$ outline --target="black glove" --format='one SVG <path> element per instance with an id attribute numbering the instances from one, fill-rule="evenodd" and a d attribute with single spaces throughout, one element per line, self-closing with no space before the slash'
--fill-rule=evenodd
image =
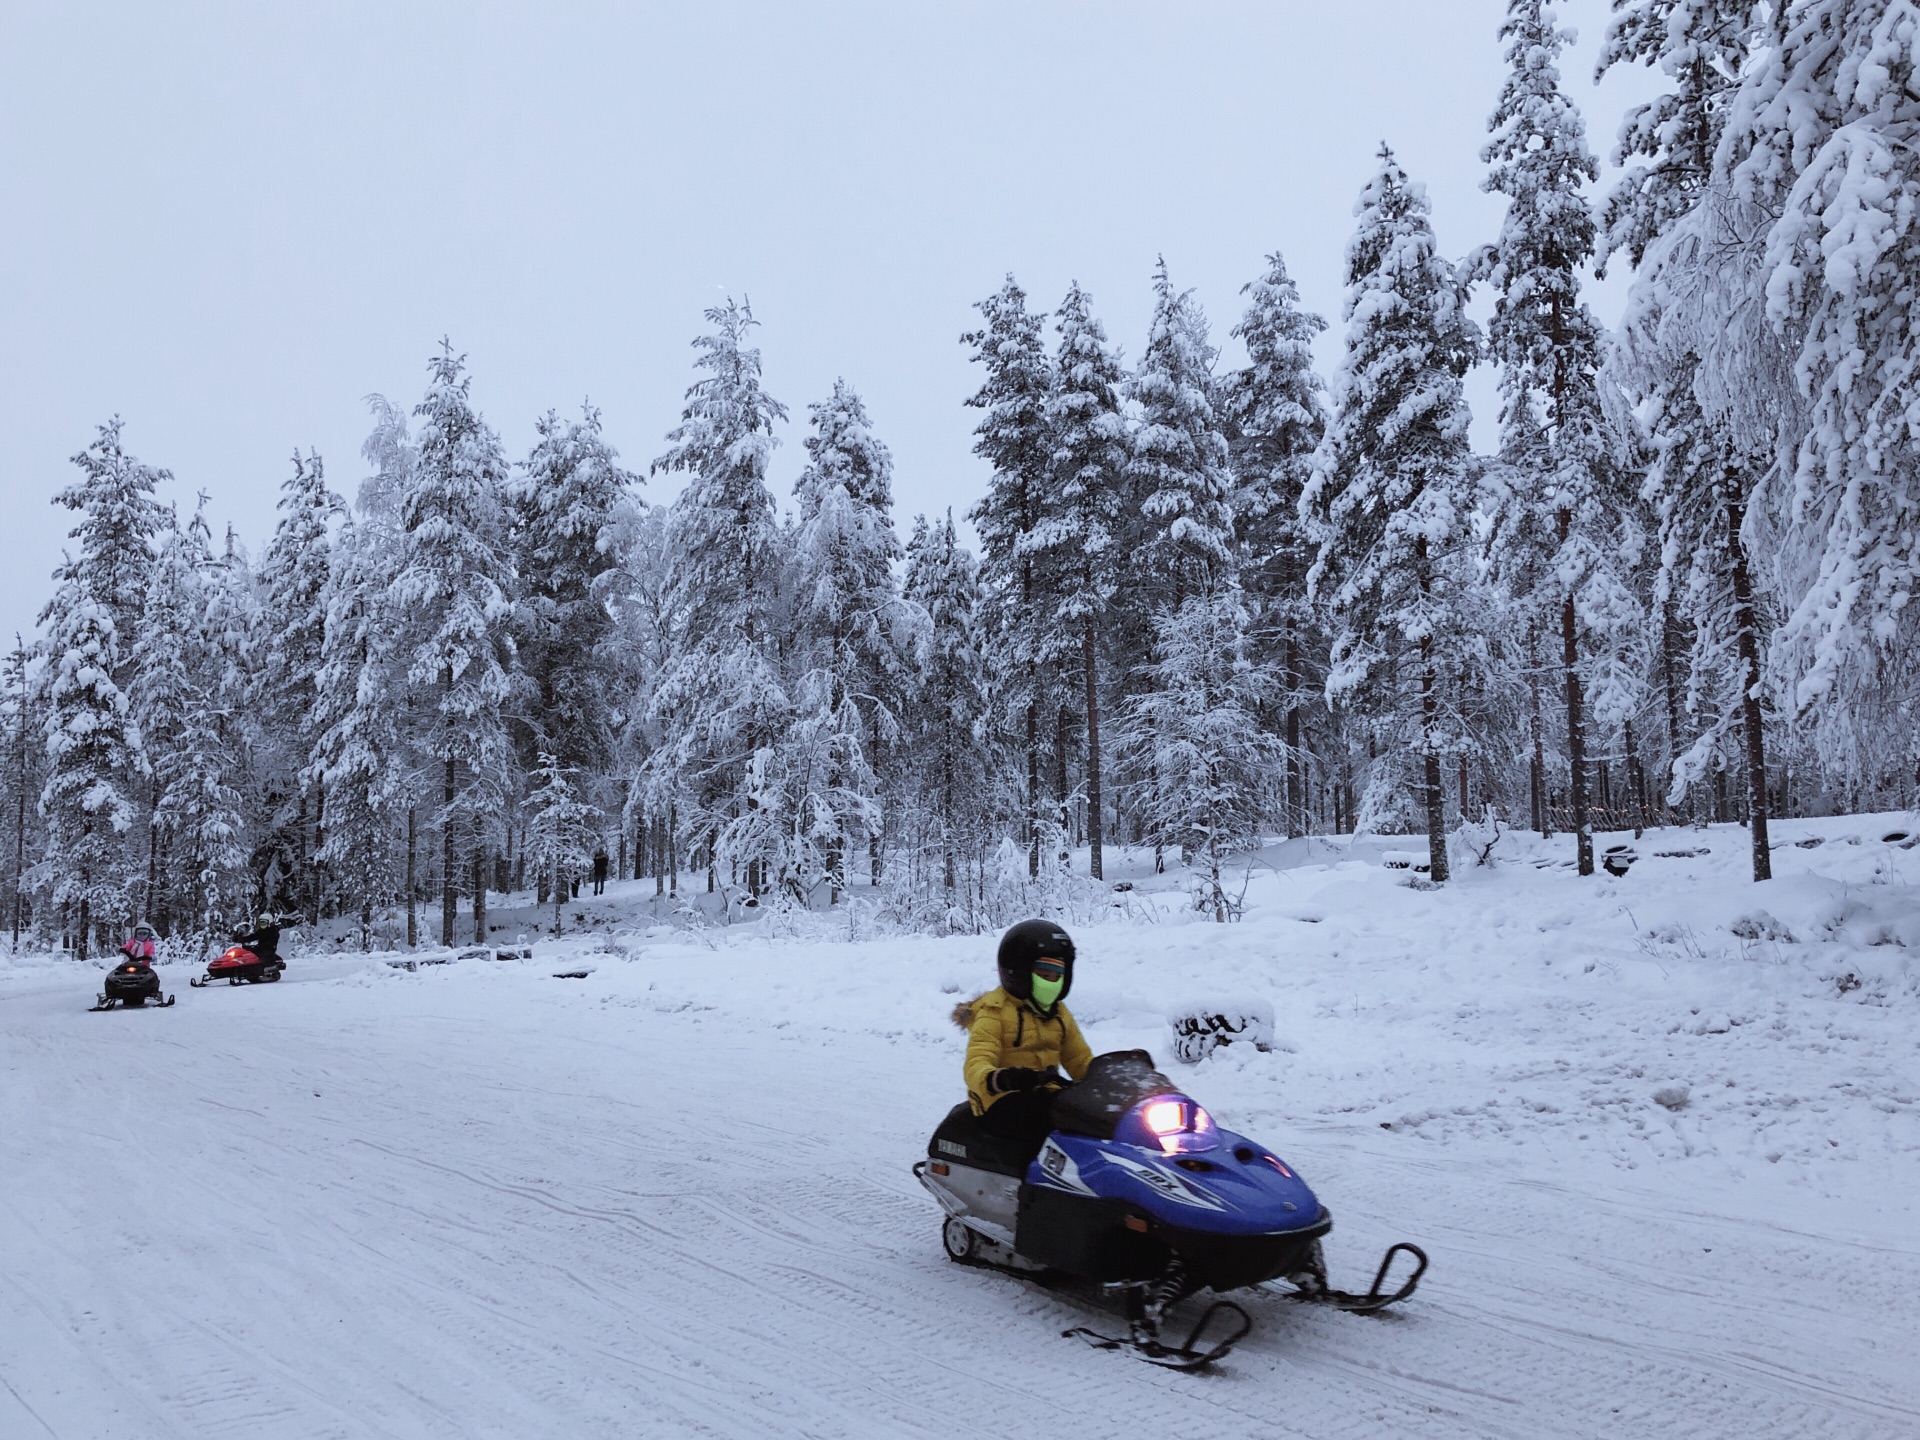
<path id="1" fill-rule="evenodd" d="M 988 1088 L 990 1092 L 998 1094 L 1032 1090 L 1057 1081 L 1058 1077 L 1054 1070 L 1026 1067 L 1004 1067 L 990 1072 L 988 1079 Z"/>

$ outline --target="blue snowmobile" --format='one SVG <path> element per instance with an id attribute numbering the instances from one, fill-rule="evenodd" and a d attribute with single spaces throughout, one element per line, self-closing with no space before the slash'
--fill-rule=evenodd
<path id="1" fill-rule="evenodd" d="M 1214 1301 L 1178 1345 L 1162 1340 L 1161 1326 L 1172 1306 L 1205 1288 L 1219 1293 L 1285 1279 L 1292 1297 L 1361 1312 L 1381 1309 L 1412 1296 L 1429 1262 L 1420 1247 L 1402 1241 L 1389 1248 L 1367 1293 L 1340 1292 L 1328 1284 L 1321 1243 L 1333 1220 L 1304 1181 L 1278 1156 L 1249 1139 L 1218 1127 L 1208 1112 L 1157 1071 L 1144 1050 L 1095 1056 L 1083 1081 L 1061 1092 L 1051 1110 L 1054 1129 L 1036 1156 L 987 1133 L 963 1102 L 940 1123 L 913 1173 L 946 1210 L 942 1242 L 952 1261 L 1041 1276 L 1061 1273 L 1123 1294 L 1130 1333 L 1123 1340 L 1080 1327 L 1063 1332 L 1108 1349 L 1130 1348 L 1150 1363 L 1195 1370 L 1222 1358 L 1251 1331 L 1251 1317 L 1231 1300 Z M 1397 1257 L 1405 1255 L 1411 1266 L 1394 1288 L 1387 1288 Z"/>

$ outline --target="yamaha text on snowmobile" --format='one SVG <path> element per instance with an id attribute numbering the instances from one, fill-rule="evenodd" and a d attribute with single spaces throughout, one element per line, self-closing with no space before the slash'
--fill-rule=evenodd
<path id="1" fill-rule="evenodd" d="M 234 943 L 209 964 L 205 976 L 190 980 L 190 985 L 198 989 L 223 979 L 230 984 L 274 982 L 278 980 L 287 967 L 280 958 L 264 959 L 244 944 Z"/>
<path id="2" fill-rule="evenodd" d="M 147 959 L 133 958 L 118 963 L 104 978 L 102 992 L 91 1009 L 97 1011 L 112 1009 L 116 1001 L 124 1008 L 141 1008 L 150 1000 L 163 1008 L 175 1004 L 175 996 L 162 994 L 159 978 Z"/>
<path id="3" fill-rule="evenodd" d="M 1021 1272 L 1059 1272 L 1124 1293 L 1130 1334 L 1122 1341 L 1081 1328 L 1065 1331 L 1104 1348 L 1132 1347 L 1141 1357 L 1172 1368 L 1195 1369 L 1225 1356 L 1251 1329 L 1251 1317 L 1232 1301 L 1216 1301 L 1203 1312 L 1180 1344 L 1164 1342 L 1159 1328 L 1172 1306 L 1202 1289 L 1225 1292 L 1283 1278 L 1292 1297 L 1359 1311 L 1377 1310 L 1411 1296 L 1428 1264 L 1423 1250 L 1404 1241 L 1389 1248 L 1368 1293 L 1336 1291 L 1328 1284 L 1321 1244 L 1333 1221 L 1306 1183 L 1277 1155 L 1244 1137 L 1219 1128 L 1205 1110 L 1155 1070 L 1145 1051 L 1096 1056 L 1082 1082 L 1060 1093 L 1051 1113 L 1055 1128 L 1036 1158 L 985 1131 L 966 1103 L 955 1107 L 939 1125 L 914 1173 L 947 1211 L 942 1240 L 951 1260 Z M 1403 1254 L 1411 1271 L 1390 1290 L 1389 1275 Z"/>

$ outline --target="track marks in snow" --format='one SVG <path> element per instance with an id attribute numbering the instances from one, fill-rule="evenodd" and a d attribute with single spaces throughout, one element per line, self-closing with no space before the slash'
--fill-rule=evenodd
<path id="1" fill-rule="evenodd" d="M 1919 1433 L 1905 1358 L 1920 1335 L 1883 1307 L 1920 1277 L 1920 1259 L 1896 1246 L 1823 1238 L 1616 1188 L 1590 1192 L 1378 1133 L 1369 1123 L 1248 1124 L 1297 1159 L 1336 1211 L 1330 1255 L 1341 1283 L 1364 1283 L 1384 1244 L 1405 1234 L 1429 1245 L 1435 1265 L 1415 1302 L 1383 1317 L 1347 1316 L 1253 1295 L 1256 1332 L 1213 1376 L 1179 1376 L 1058 1338 L 1067 1326 L 1124 1327 L 1099 1297 L 948 1264 L 937 1243 L 938 1211 L 906 1173 L 954 1085 L 947 1050 L 844 1031 L 812 1039 L 729 1016 L 594 1005 L 510 977 L 260 992 L 249 1009 L 184 1006 L 115 1032 L 64 1016 L 71 998 L 13 993 L 0 1008 L 0 1054 L 33 1068 L 30 1085 L 0 1088 L 0 1167 L 31 1177 L 7 1202 L 0 1265 L 71 1311 L 44 1325 L 22 1285 L 0 1286 L 0 1380 L 58 1374 L 58 1401 L 21 1387 L 51 1433 L 66 1437 L 281 1437 L 1003 1436 L 1010 1415 L 1043 1434 L 1302 1437 L 1877 1436 Z"/>

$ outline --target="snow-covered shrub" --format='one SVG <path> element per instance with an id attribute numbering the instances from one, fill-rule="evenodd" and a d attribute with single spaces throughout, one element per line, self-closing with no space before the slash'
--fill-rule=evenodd
<path id="1" fill-rule="evenodd" d="M 1263 1053 L 1273 1047 L 1273 1015 L 1271 1006 L 1259 999 L 1245 999 L 1229 1003 L 1189 1006 L 1168 1016 L 1174 1035 L 1174 1051 L 1177 1058 L 1188 1063 L 1196 1063 L 1222 1046 L 1234 1043 L 1247 1043 Z"/>
<path id="2" fill-rule="evenodd" d="M 1734 920 L 1730 926 L 1731 933 L 1742 939 L 1757 941 L 1764 940 L 1780 943 L 1795 943 L 1795 937 L 1787 926 L 1764 910 L 1756 910 Z"/>

